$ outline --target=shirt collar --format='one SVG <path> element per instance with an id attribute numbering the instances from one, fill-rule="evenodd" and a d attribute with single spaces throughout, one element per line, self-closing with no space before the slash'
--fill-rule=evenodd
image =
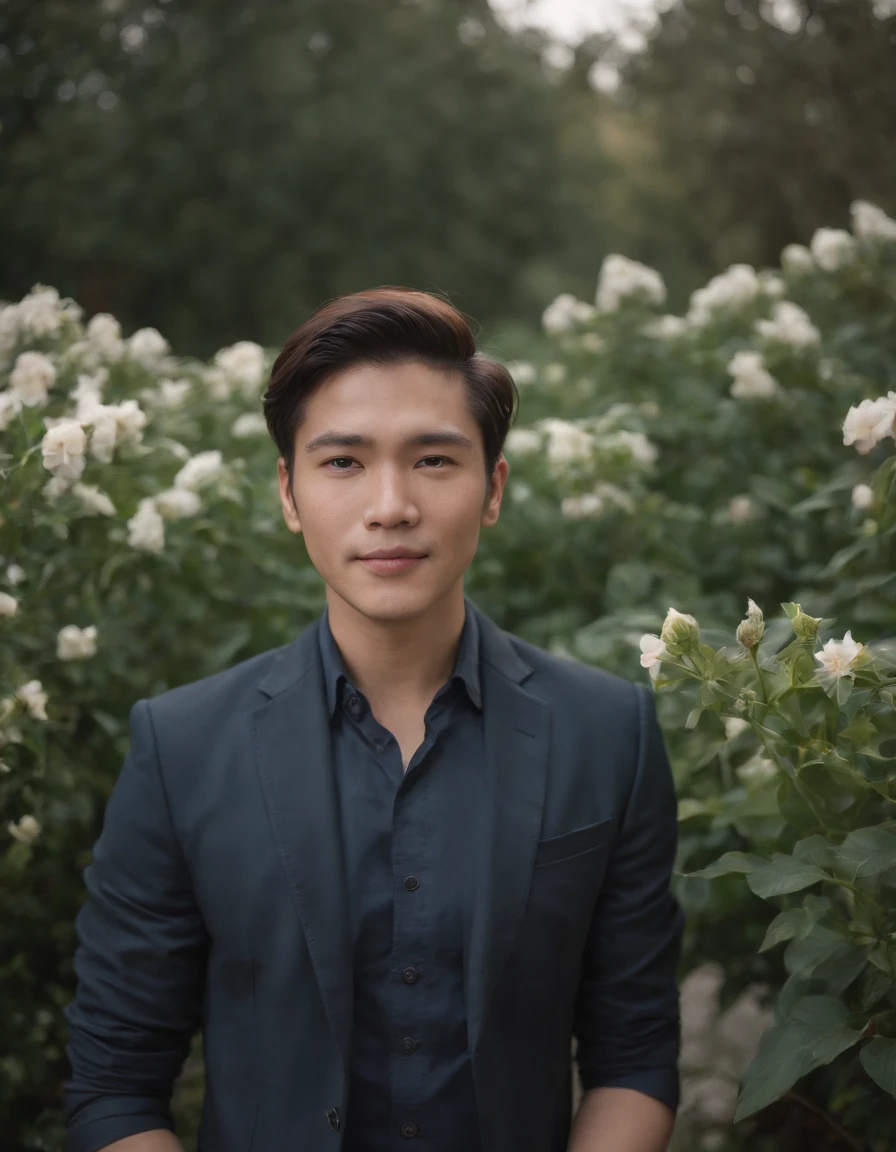
<path id="1" fill-rule="evenodd" d="M 464 687 L 469 698 L 476 708 L 481 710 L 482 704 L 480 674 L 480 631 L 478 622 L 469 602 L 465 597 L 465 618 L 454 668 L 450 680 L 460 682 Z M 323 667 L 329 716 L 332 718 L 340 701 L 344 685 L 351 683 L 329 625 L 328 607 L 325 607 L 320 619 L 319 636 L 320 653 Z"/>

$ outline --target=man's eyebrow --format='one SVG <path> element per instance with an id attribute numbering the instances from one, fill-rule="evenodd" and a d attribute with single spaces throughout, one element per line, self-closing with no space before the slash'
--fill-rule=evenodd
<path id="1" fill-rule="evenodd" d="M 355 447 L 375 447 L 375 439 L 360 434 L 334 431 L 327 431 L 312 438 L 304 447 L 304 453 L 309 454 L 322 448 Z M 446 429 L 419 433 L 407 439 L 405 445 L 411 447 L 442 446 L 448 445 L 472 449 L 476 446 L 471 439 L 461 432 Z"/>

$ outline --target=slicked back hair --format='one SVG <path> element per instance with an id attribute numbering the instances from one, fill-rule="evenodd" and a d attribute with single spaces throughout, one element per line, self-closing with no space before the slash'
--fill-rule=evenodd
<path id="1" fill-rule="evenodd" d="M 273 365 L 263 404 L 268 429 L 292 477 L 296 434 L 303 421 L 306 403 L 316 388 L 333 375 L 356 364 L 390 365 L 419 360 L 431 367 L 461 375 L 466 382 L 468 407 L 477 422 L 482 434 L 487 480 L 491 478 L 518 404 L 517 388 L 507 368 L 477 351 L 475 337 L 465 317 L 449 303 L 429 293 L 400 287 L 383 287 L 340 296 L 320 306 L 290 335 Z"/>

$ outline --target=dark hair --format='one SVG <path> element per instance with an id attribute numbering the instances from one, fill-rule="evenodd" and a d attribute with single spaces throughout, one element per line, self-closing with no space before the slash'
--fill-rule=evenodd
<path id="1" fill-rule="evenodd" d="M 462 374 L 467 386 L 468 406 L 481 429 L 487 474 L 490 478 L 505 441 L 519 398 L 515 384 L 507 368 L 477 351 L 475 337 L 465 317 L 446 301 L 423 291 L 388 286 L 341 296 L 318 307 L 289 337 L 273 365 L 263 407 L 268 430 L 292 474 L 295 435 L 304 417 L 305 403 L 318 385 L 335 373 L 360 362 L 384 365 L 420 360 L 431 367 Z"/>

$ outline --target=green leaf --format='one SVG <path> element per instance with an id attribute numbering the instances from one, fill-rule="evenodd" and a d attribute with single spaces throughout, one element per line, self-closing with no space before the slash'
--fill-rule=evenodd
<path id="1" fill-rule="evenodd" d="M 821 835 L 813 835 L 798 841 L 793 850 L 793 856 L 799 860 L 821 866 L 827 863 L 830 858 L 829 854 L 837 846 L 828 838 Z"/>
<path id="2" fill-rule="evenodd" d="M 860 1052 L 860 1061 L 865 1070 L 877 1085 L 892 1096 L 896 1096 L 896 1039 L 875 1036 Z"/>
<path id="3" fill-rule="evenodd" d="M 847 1026 L 848 1012 L 846 1006 L 832 997 L 808 996 L 799 1001 L 788 1018 L 770 1027 L 762 1037 L 759 1052 L 744 1074 L 735 1120 L 739 1121 L 772 1103 L 785 1093 L 803 1076 L 814 1069 L 832 1061 L 862 1038 L 864 1029 L 854 1029 Z"/>
<path id="4" fill-rule="evenodd" d="M 795 938 L 800 939 L 808 933 L 816 921 L 807 911 L 806 907 L 800 907 L 783 911 L 776 916 L 769 926 L 759 950 L 761 952 L 768 950 L 778 944 Z"/>
<path id="5" fill-rule="evenodd" d="M 688 876 L 710 879 L 735 872 L 749 873 L 764 866 L 766 862 L 761 857 L 751 854 L 735 851 L 726 853 L 716 861 L 701 870 L 684 874 Z"/>
<path id="6" fill-rule="evenodd" d="M 755 894 L 763 898 L 781 895 L 798 891 L 829 877 L 816 865 L 805 863 L 785 854 L 775 853 L 769 862 L 756 869 L 751 869 L 748 879 L 748 885 Z"/>
<path id="7" fill-rule="evenodd" d="M 896 835 L 878 827 L 859 829 L 849 834 L 840 846 L 835 849 L 835 859 L 847 872 L 851 880 L 878 875 L 896 866 Z"/>

